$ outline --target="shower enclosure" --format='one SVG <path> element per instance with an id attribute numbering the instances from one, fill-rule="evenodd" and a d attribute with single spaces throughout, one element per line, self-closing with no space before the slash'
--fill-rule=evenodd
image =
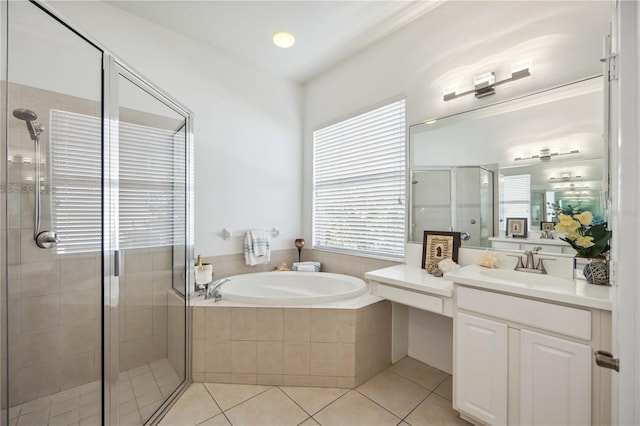
<path id="1" fill-rule="evenodd" d="M 494 196 L 493 172 L 482 167 L 477 166 L 459 167 L 424 167 L 411 170 L 411 184 L 410 241 L 422 241 L 424 230 L 448 230 L 461 232 L 463 246 L 474 247 L 490 247 L 489 237 L 493 236 L 494 222 L 493 212 Z"/>
<path id="2" fill-rule="evenodd" d="M 135 425 L 155 422 L 189 383 L 188 282 L 192 281 L 193 236 L 192 225 L 192 113 L 116 59 L 97 44 L 57 18 L 47 6 L 27 1 L 1 2 L 2 57 L 1 100 L 2 130 L 0 172 L 1 219 L 0 270 L 0 399 L 2 411 L 0 425 L 82 424 Z"/>

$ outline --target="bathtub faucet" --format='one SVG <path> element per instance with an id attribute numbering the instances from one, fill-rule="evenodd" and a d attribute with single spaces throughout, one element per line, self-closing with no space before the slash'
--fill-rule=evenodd
<path id="1" fill-rule="evenodd" d="M 228 277 L 226 277 L 209 284 L 205 293 L 205 300 L 214 299 L 214 302 L 219 302 L 222 297 L 218 290 L 222 285 L 231 280 L 232 279 Z"/>

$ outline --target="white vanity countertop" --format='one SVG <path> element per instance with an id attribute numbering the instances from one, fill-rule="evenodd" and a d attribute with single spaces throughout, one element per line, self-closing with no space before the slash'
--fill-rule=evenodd
<path id="1" fill-rule="evenodd" d="M 550 245 L 562 246 L 571 247 L 568 243 L 556 237 L 553 239 L 529 238 L 498 237 L 489 237 L 489 241 L 495 241 L 515 243 L 531 244 Z"/>
<path id="2" fill-rule="evenodd" d="M 424 270 L 418 267 L 403 264 L 364 273 L 365 278 L 383 283 L 391 284 L 395 286 L 447 297 L 453 297 L 453 283 L 448 281 L 441 277 L 435 277 Z"/>
<path id="3" fill-rule="evenodd" d="M 568 280 L 544 275 L 540 276 L 531 273 L 508 270 L 493 270 L 476 265 L 469 265 L 452 272 L 445 274 L 445 279 L 457 283 L 484 289 L 499 291 L 512 294 L 537 298 L 558 302 L 611 311 L 612 307 L 611 294 L 611 287 L 590 284 L 583 280 Z M 522 274 L 523 282 L 489 275 L 489 271 L 503 271 L 507 276 L 512 273 L 518 277 Z M 536 280 L 544 281 L 547 276 L 549 283 L 537 285 Z"/>

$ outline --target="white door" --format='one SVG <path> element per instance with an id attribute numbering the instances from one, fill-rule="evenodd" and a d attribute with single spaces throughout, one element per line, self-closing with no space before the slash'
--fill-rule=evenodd
<path id="1" fill-rule="evenodd" d="M 591 425 L 591 348 L 586 345 L 525 330 L 521 330 L 520 339 L 520 425 Z"/>
<path id="2" fill-rule="evenodd" d="M 508 327 L 504 324 L 465 314 L 459 312 L 456 317 L 456 364 L 455 375 L 456 397 L 456 406 L 459 410 L 472 416 L 490 425 L 507 424 L 507 385 L 508 357 Z"/>

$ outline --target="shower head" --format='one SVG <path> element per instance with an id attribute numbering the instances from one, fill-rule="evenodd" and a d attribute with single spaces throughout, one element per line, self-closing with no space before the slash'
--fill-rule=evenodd
<path id="1" fill-rule="evenodd" d="M 30 110 L 26 109 L 15 109 L 13 112 L 14 117 L 21 120 L 28 121 L 34 121 L 38 118 L 36 113 Z"/>
<path id="2" fill-rule="evenodd" d="M 32 140 L 37 141 L 38 137 L 45 128 L 39 123 L 34 123 L 37 118 L 37 114 L 31 110 L 25 109 L 15 109 L 13 112 L 14 117 L 20 120 L 25 121 L 30 134 Z"/>

